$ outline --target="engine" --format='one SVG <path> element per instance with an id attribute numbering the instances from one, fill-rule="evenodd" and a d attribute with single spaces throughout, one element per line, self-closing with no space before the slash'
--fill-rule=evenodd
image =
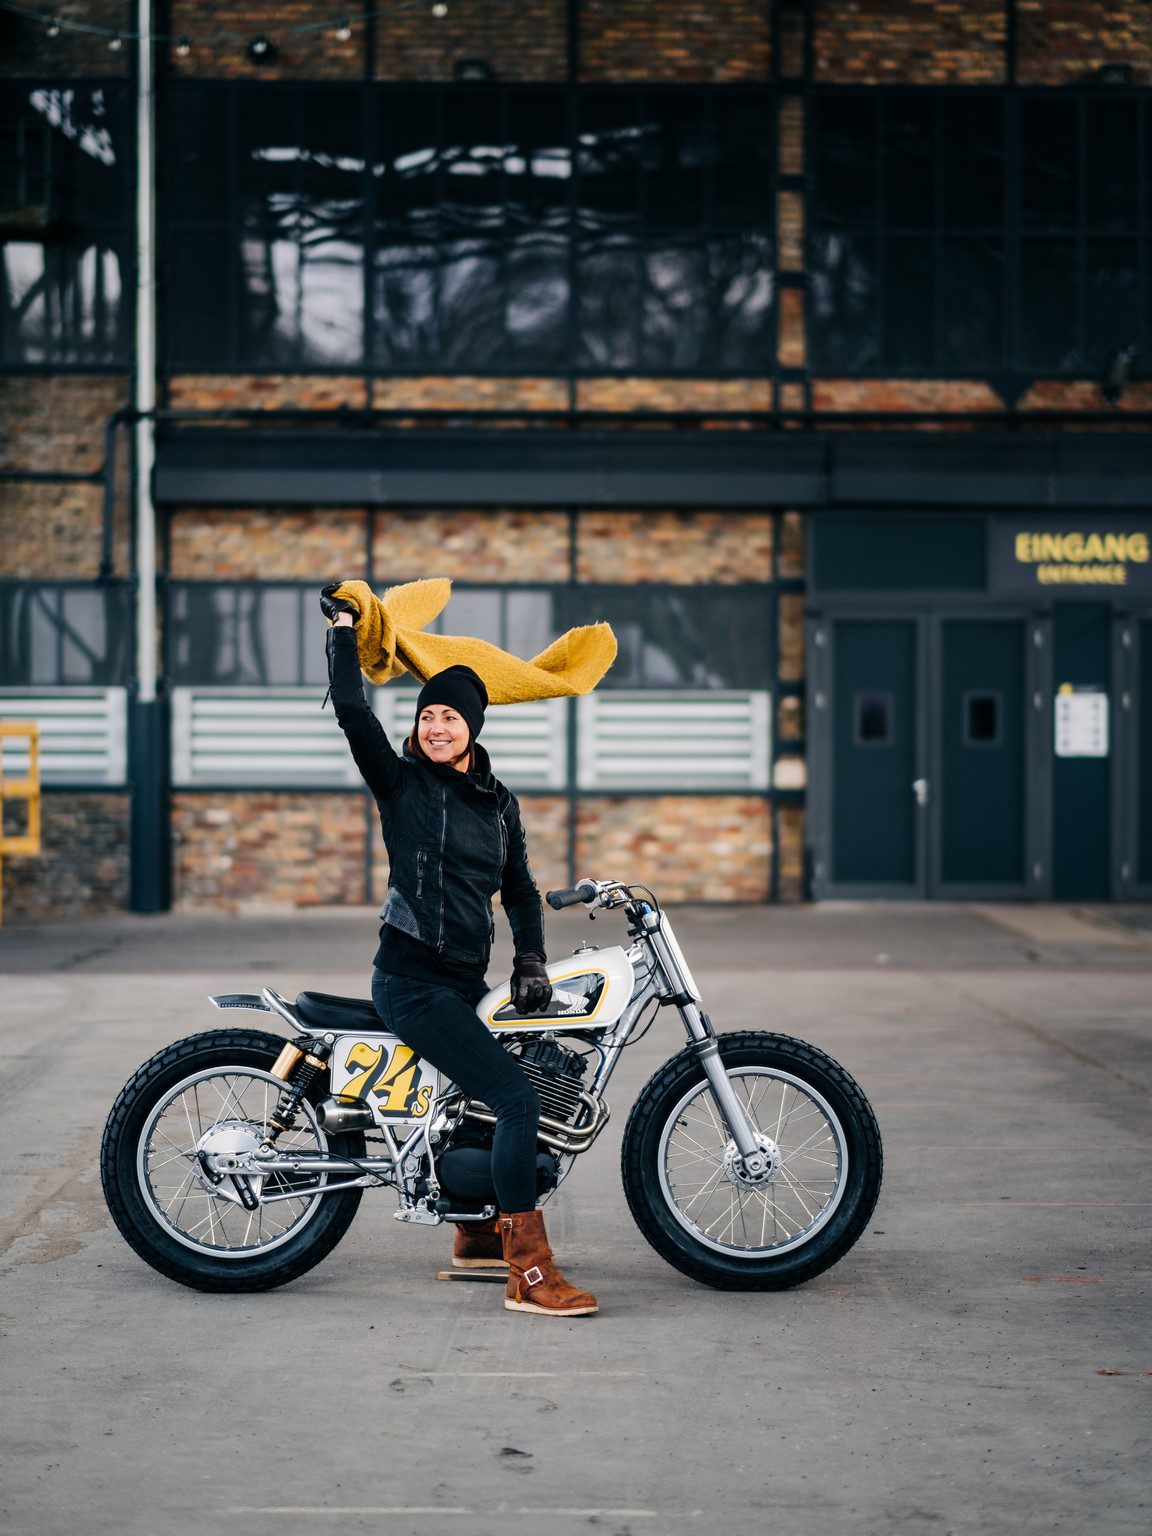
<path id="1" fill-rule="evenodd" d="M 572 1123 L 582 1105 L 582 1082 L 587 1066 L 586 1058 L 542 1036 L 533 1036 L 526 1041 L 518 1057 L 521 1066 L 539 1094 L 542 1116 L 567 1124 Z"/>
<path id="2" fill-rule="evenodd" d="M 538 1194 L 557 1184 L 559 1173 L 558 1154 L 581 1151 L 588 1147 L 608 1119 L 608 1106 L 585 1091 L 582 1083 L 588 1066 L 584 1057 L 544 1036 L 532 1036 L 525 1041 L 516 1057 L 540 1097 L 542 1122 L 538 1139 L 537 1178 Z M 488 1107 L 473 1100 L 437 1159 L 438 1176 L 453 1208 L 465 1210 L 496 1198 L 491 1179 L 491 1130 L 496 1118 Z"/>

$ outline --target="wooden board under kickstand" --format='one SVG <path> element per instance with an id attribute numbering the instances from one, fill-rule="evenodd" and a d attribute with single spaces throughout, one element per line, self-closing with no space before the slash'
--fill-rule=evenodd
<path id="1" fill-rule="evenodd" d="M 473 1269 L 449 1269 L 437 1271 L 437 1279 L 443 1281 L 470 1281 L 507 1283 L 508 1273 L 506 1269 L 493 1270 Z"/>

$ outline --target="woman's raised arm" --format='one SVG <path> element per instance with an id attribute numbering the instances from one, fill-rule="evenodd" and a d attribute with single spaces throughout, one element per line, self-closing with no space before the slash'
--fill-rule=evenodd
<path id="1" fill-rule="evenodd" d="M 354 760 L 366 784 L 379 801 L 390 799 L 399 792 L 403 774 L 401 762 L 382 725 L 366 699 L 359 662 L 358 643 L 355 625 L 347 620 L 334 623 L 327 633 L 326 644 L 332 703 L 338 724 L 346 736 Z"/>

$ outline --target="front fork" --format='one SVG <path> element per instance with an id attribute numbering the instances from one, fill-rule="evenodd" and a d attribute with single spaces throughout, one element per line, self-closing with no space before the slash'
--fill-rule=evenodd
<path id="1" fill-rule="evenodd" d="M 690 1040 L 743 1163 L 745 1173 L 754 1180 L 771 1172 L 771 1160 L 761 1145 L 757 1130 L 740 1100 L 725 1070 L 711 1022 L 693 1001 L 681 1003 L 680 1010 Z"/>

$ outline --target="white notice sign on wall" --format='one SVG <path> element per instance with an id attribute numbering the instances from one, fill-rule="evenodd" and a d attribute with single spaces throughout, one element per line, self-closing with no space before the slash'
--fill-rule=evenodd
<path id="1" fill-rule="evenodd" d="M 1072 689 L 1065 685 L 1055 697 L 1055 754 L 1060 757 L 1083 758 L 1099 758 L 1108 756 L 1108 694 L 1101 689 L 1091 688 Z"/>

